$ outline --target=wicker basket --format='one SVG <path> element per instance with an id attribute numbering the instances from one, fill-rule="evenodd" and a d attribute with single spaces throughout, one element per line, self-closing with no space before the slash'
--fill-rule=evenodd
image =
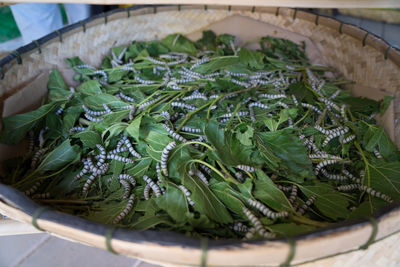
<path id="1" fill-rule="evenodd" d="M 334 19 L 296 10 L 279 8 L 170 6 L 166 7 L 130 8 L 94 17 L 77 24 L 69 26 L 17 50 L 0 61 L 2 76 L 0 91 L 3 117 L 33 108 L 46 93 L 46 84 L 50 68 L 57 67 L 73 86 L 72 73 L 64 61 L 67 57 L 78 56 L 88 64 L 99 65 L 101 58 L 109 52 L 110 47 L 127 44 L 133 40 L 149 40 L 161 38 L 168 34 L 177 32 L 197 38 L 204 29 L 212 29 L 218 33 L 226 32 L 237 35 L 241 41 L 268 35 L 288 38 L 298 42 L 303 41 L 307 42 L 307 51 L 313 63 L 332 66 L 348 79 L 357 82 L 352 89 L 354 94 L 379 99 L 386 95 L 393 95 L 397 97 L 380 121 L 393 140 L 400 146 L 399 106 L 400 78 L 400 51 L 391 47 L 381 39 L 355 26 L 342 23 Z M 201 263 L 213 266 L 276 266 L 283 263 L 297 264 L 356 250 L 388 236 L 400 230 L 400 209 L 398 204 L 387 207 L 373 218 L 342 223 L 307 235 L 299 236 L 292 240 L 257 241 L 205 240 L 190 238 L 172 232 L 142 231 L 118 229 L 40 207 L 15 189 L 0 184 L 0 212 L 14 219 L 33 224 L 41 229 L 59 236 L 147 261 L 170 265 L 196 266 Z M 375 257 L 363 257 L 364 252 L 352 257 L 352 262 L 365 266 L 372 258 L 375 264 L 382 263 L 383 253 L 397 248 L 393 244 L 400 238 L 396 235 L 369 248 L 369 255 L 376 253 Z M 5 159 L 18 152 L 19 147 L 4 146 L 0 146 L 0 159 Z M 343 265 L 343 256 L 336 256 L 325 262 Z"/>

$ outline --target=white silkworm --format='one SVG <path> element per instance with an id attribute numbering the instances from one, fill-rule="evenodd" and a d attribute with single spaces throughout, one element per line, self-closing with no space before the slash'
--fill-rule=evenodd
<path id="1" fill-rule="evenodd" d="M 43 184 L 44 180 L 39 180 L 23 193 L 27 196 L 29 196 L 36 192 L 41 185 Z"/>
<path id="2" fill-rule="evenodd" d="M 113 223 L 115 224 L 119 223 L 122 219 L 126 217 L 127 213 L 128 215 L 131 210 L 132 210 L 135 196 L 136 195 L 132 194 L 129 199 L 127 204 L 123 211 L 114 219 Z"/>
<path id="3" fill-rule="evenodd" d="M 331 180 L 342 181 L 346 181 L 348 178 L 345 176 L 340 175 L 336 174 L 331 174 L 327 172 L 328 171 L 323 168 L 320 170 L 323 175 L 327 178 Z"/>
<path id="4" fill-rule="evenodd" d="M 345 129 L 341 126 L 340 126 L 337 128 L 329 130 L 325 129 L 318 125 L 315 125 L 314 128 L 319 131 L 325 135 L 330 135 L 328 134 L 334 133 L 340 130 Z"/>
<path id="5" fill-rule="evenodd" d="M 161 65 L 165 65 L 168 63 L 154 58 L 150 56 L 147 56 L 147 59 L 153 63 L 156 64 Z"/>
<path id="6" fill-rule="evenodd" d="M 315 196 L 311 196 L 298 210 L 298 214 L 303 215 L 304 215 L 304 214 L 314 202 L 315 202 L 316 198 Z"/>
<path id="7" fill-rule="evenodd" d="M 324 97 L 319 97 L 318 100 L 322 102 L 326 105 L 331 107 L 338 111 L 340 111 L 341 110 L 338 105 L 337 105 L 332 101 L 328 99 L 327 99 Z"/>
<path id="8" fill-rule="evenodd" d="M 142 158 L 142 157 L 133 147 L 131 143 L 127 137 L 125 135 L 123 138 L 124 142 L 130 153 L 133 157 Z"/>
<path id="9" fill-rule="evenodd" d="M 252 99 L 253 98 L 249 97 L 247 98 L 240 103 L 243 105 L 244 105 L 248 103 L 248 102 L 252 100 Z"/>
<path id="10" fill-rule="evenodd" d="M 84 115 L 86 118 L 87 119 L 90 121 L 95 122 L 100 122 L 104 119 L 103 118 L 99 118 L 93 117 L 90 115 L 86 113 Z"/>
<path id="11" fill-rule="evenodd" d="M 84 161 L 84 165 L 83 168 L 80 173 L 79 173 L 73 178 L 76 180 L 82 178 L 85 174 L 89 172 L 90 169 L 88 163 L 87 165 L 86 161 Z"/>
<path id="12" fill-rule="evenodd" d="M 293 101 L 296 106 L 300 105 L 299 104 L 299 103 L 296 97 L 294 96 L 296 95 L 291 95 Z"/>
<path id="13" fill-rule="evenodd" d="M 235 84 L 240 85 L 238 86 L 242 86 L 246 88 L 252 87 L 251 86 L 251 84 L 247 82 L 240 81 L 235 79 L 233 79 L 229 80 Z"/>
<path id="14" fill-rule="evenodd" d="M 287 104 L 280 101 L 279 100 L 276 104 L 283 107 L 283 108 L 288 109 L 289 107 Z"/>
<path id="15" fill-rule="evenodd" d="M 42 149 L 37 150 L 33 156 L 32 159 L 31 163 L 31 167 L 33 170 L 36 166 L 38 161 L 41 156 L 46 150 L 42 148 Z"/>
<path id="16" fill-rule="evenodd" d="M 333 159 L 342 160 L 342 158 L 338 156 L 328 154 L 325 152 L 321 152 L 314 154 L 310 154 L 309 157 L 311 159 Z"/>
<path id="17" fill-rule="evenodd" d="M 86 181 L 84 185 L 82 190 L 82 194 L 84 194 L 84 195 L 88 192 L 89 188 L 97 177 L 98 177 L 99 174 L 97 172 L 93 172 Z"/>
<path id="18" fill-rule="evenodd" d="M 105 161 L 106 157 L 106 151 L 104 147 L 99 144 L 96 144 L 96 147 L 99 149 L 100 153 L 99 155 L 99 159 L 96 165 L 99 167 L 103 165 Z"/>
<path id="19" fill-rule="evenodd" d="M 151 186 L 148 184 L 146 184 L 146 185 L 143 192 L 144 196 L 145 201 L 146 200 L 149 200 L 150 198 L 150 194 Z"/>
<path id="20" fill-rule="evenodd" d="M 164 129 L 175 139 L 181 142 L 187 142 L 187 140 L 183 137 L 177 133 L 175 132 L 171 129 L 169 127 L 167 124 L 163 124 Z"/>
<path id="21" fill-rule="evenodd" d="M 101 70 L 97 70 L 93 72 L 92 75 L 94 75 L 101 74 L 99 75 L 103 76 L 104 82 L 108 83 L 106 82 L 108 82 L 108 77 L 106 73 L 107 72 L 105 72 Z"/>
<path id="22" fill-rule="evenodd" d="M 287 192 L 292 191 L 293 187 L 292 189 L 292 186 L 286 186 L 277 184 L 276 186 L 282 191 Z"/>
<path id="23" fill-rule="evenodd" d="M 243 171 L 250 172 L 250 173 L 255 172 L 255 168 L 253 167 L 241 164 L 242 165 L 238 165 L 235 167 Z"/>
<path id="24" fill-rule="evenodd" d="M 136 185 L 136 181 L 134 177 L 128 174 L 120 174 L 118 177 L 119 180 L 123 180 L 127 181 L 134 187 Z"/>
<path id="25" fill-rule="evenodd" d="M 172 141 L 163 149 L 161 157 L 161 168 L 163 173 L 167 178 L 168 176 L 168 168 L 167 163 L 169 154 L 172 149 L 175 148 L 176 144 L 175 141 Z"/>
<path id="26" fill-rule="evenodd" d="M 108 154 L 112 154 L 121 153 L 129 150 L 128 149 L 127 147 L 118 147 L 108 152 Z"/>
<path id="27" fill-rule="evenodd" d="M 181 131 L 185 132 L 196 133 L 200 133 L 202 132 L 201 129 L 197 128 L 190 127 L 186 126 L 183 126 L 181 129 Z"/>
<path id="28" fill-rule="evenodd" d="M 357 178 L 349 172 L 347 170 L 343 169 L 342 172 L 347 178 L 354 182 L 359 184 L 361 183 L 361 179 Z"/>
<path id="29" fill-rule="evenodd" d="M 341 116 L 343 119 L 345 123 L 346 121 L 347 123 L 348 119 L 346 115 L 346 110 L 345 112 L 346 105 L 342 104 L 340 110 Z"/>
<path id="30" fill-rule="evenodd" d="M 318 163 L 315 169 L 315 174 L 318 175 L 318 174 L 322 168 L 326 166 L 335 164 L 341 162 L 338 160 L 328 159 L 330 160 L 325 160 Z"/>
<path id="31" fill-rule="evenodd" d="M 306 69 L 306 71 L 307 75 L 311 82 L 315 83 L 319 80 L 318 79 L 310 69 Z"/>
<path id="32" fill-rule="evenodd" d="M 205 94 L 197 93 L 195 94 L 193 94 L 189 96 L 182 98 L 183 101 L 193 100 L 195 99 L 199 99 L 208 100 L 207 96 Z"/>
<path id="33" fill-rule="evenodd" d="M 210 61 L 210 58 L 208 57 L 203 57 L 203 58 L 199 60 L 194 64 L 190 67 L 190 71 L 191 70 L 202 64 L 206 63 Z"/>
<path id="34" fill-rule="evenodd" d="M 291 190 L 291 191 L 288 201 L 289 199 L 289 201 L 292 205 L 295 201 L 297 197 L 298 191 L 298 187 L 296 185 L 292 185 Z"/>
<path id="35" fill-rule="evenodd" d="M 156 197 L 162 196 L 161 195 L 161 191 L 158 185 L 153 182 L 146 174 L 145 176 L 144 174 L 143 179 L 146 183 L 146 184 L 150 185 L 151 188 L 154 193 L 155 193 Z"/>
<path id="36" fill-rule="evenodd" d="M 134 115 L 136 111 L 136 107 L 135 105 L 131 105 L 131 109 L 129 113 L 129 114 L 128 118 L 130 122 L 131 121 L 134 119 Z"/>
<path id="37" fill-rule="evenodd" d="M 341 90 L 339 89 L 335 91 L 336 92 L 332 94 L 329 98 L 330 99 L 334 99 L 339 95 Z"/>
<path id="38" fill-rule="evenodd" d="M 269 109 L 269 106 L 261 103 L 259 102 L 253 102 L 248 105 L 249 108 L 257 107 L 263 109 Z"/>
<path id="39" fill-rule="evenodd" d="M 121 92 L 119 92 L 118 95 L 120 98 L 129 102 L 135 102 L 134 98 L 131 97 L 126 95 Z"/>
<path id="40" fill-rule="evenodd" d="M 285 98 L 288 97 L 284 94 L 259 94 L 258 97 L 260 98 L 275 99 L 281 98 Z"/>
<path id="41" fill-rule="evenodd" d="M 210 168 L 205 165 L 201 164 L 199 164 L 199 168 L 201 169 L 209 175 L 211 175 L 212 171 Z"/>
<path id="42" fill-rule="evenodd" d="M 176 102 L 171 102 L 171 104 L 169 104 L 173 107 L 178 107 L 188 109 L 189 111 L 193 111 L 197 109 L 197 107 L 193 105 L 188 104 L 181 102 L 174 101 Z"/>
<path id="43" fill-rule="evenodd" d="M 245 111 L 241 111 L 239 112 L 235 113 L 237 114 L 233 113 L 228 113 L 221 115 L 221 118 L 231 118 L 234 114 L 241 117 L 242 116 L 248 116 L 249 114 L 249 112 Z"/>
<path id="44" fill-rule="evenodd" d="M 249 210 L 245 207 L 243 207 L 243 211 L 248 218 L 251 223 L 254 227 L 257 232 L 262 236 L 266 238 L 272 238 L 276 236 L 272 233 L 266 232 L 260 220 Z M 246 233 L 246 238 L 250 237 L 251 239 L 250 235 L 247 235 Z"/>
<path id="45" fill-rule="evenodd" d="M 247 226 L 240 222 L 235 222 L 233 226 L 232 225 L 232 229 L 236 232 L 242 232 L 240 233 L 248 232 L 249 230 L 249 228 Z"/>
<path id="46" fill-rule="evenodd" d="M 77 126 L 78 127 L 74 127 L 69 130 L 70 133 L 77 132 L 85 131 L 87 129 L 85 127 L 81 127 Z"/>
<path id="47" fill-rule="evenodd" d="M 249 75 L 245 73 L 241 73 L 233 72 L 226 70 L 224 70 L 227 75 L 234 77 L 248 77 Z"/>
<path id="48" fill-rule="evenodd" d="M 31 199 L 46 199 L 50 198 L 51 194 L 49 192 L 45 192 L 47 193 L 35 194 L 31 197 L 33 198 Z"/>
<path id="49" fill-rule="evenodd" d="M 306 103 L 301 103 L 301 104 L 303 107 L 311 109 L 320 114 L 322 113 L 322 111 L 318 109 L 318 108 L 310 104 Z"/>
<path id="50" fill-rule="evenodd" d="M 348 143 L 352 141 L 356 138 L 356 135 L 352 135 L 354 134 L 351 135 L 347 137 L 342 140 L 342 144 L 344 144 Z"/>
<path id="51" fill-rule="evenodd" d="M 341 129 L 331 133 L 327 136 L 322 145 L 322 147 L 324 147 L 334 138 L 339 136 L 343 136 L 345 134 L 349 131 L 349 128 L 347 127 L 343 128 L 345 129 Z"/>
<path id="52" fill-rule="evenodd" d="M 134 163 L 134 161 L 128 158 L 124 157 L 114 154 L 108 154 L 107 157 L 107 159 L 110 159 L 122 162 L 132 164 L 130 163 Z"/>
<path id="53" fill-rule="evenodd" d="M 222 101 L 233 98 L 238 96 L 238 94 L 236 93 L 232 93 L 228 94 L 220 98 L 219 103 L 222 103 Z M 210 98 L 212 98 L 211 95 Z"/>
<path id="54" fill-rule="evenodd" d="M 196 205 L 195 204 L 195 203 L 190 197 L 191 193 L 185 186 L 181 185 L 179 185 L 179 187 L 183 192 L 186 197 L 187 200 L 189 205 L 192 206 Z"/>
<path id="55" fill-rule="evenodd" d="M 203 173 L 201 171 L 197 170 L 191 170 L 187 173 L 191 176 L 195 176 L 194 175 L 198 177 L 201 180 L 208 186 L 209 186 L 208 180 L 207 179 Z"/>
<path id="56" fill-rule="evenodd" d="M 168 111 L 161 111 L 160 115 L 164 117 L 166 120 L 170 120 L 171 118 L 171 117 Z"/>
<path id="57" fill-rule="evenodd" d="M 124 199 L 128 198 L 130 193 L 131 188 L 130 183 L 126 181 L 121 179 L 120 181 L 119 179 L 120 184 L 124 187 L 124 191 L 123 198 Z"/>
<path id="58" fill-rule="evenodd" d="M 286 217 L 289 215 L 287 211 L 275 212 L 271 210 L 263 204 L 260 202 L 256 200 L 248 199 L 248 204 L 258 210 L 262 213 L 267 217 L 274 220 L 274 219 Z"/>
<path id="59" fill-rule="evenodd" d="M 44 136 L 43 138 L 44 133 L 48 128 L 46 127 L 40 130 L 38 139 L 39 141 L 39 146 L 41 149 L 44 143 Z"/>
<path id="60" fill-rule="evenodd" d="M 338 186 L 337 189 L 339 191 L 344 191 L 344 192 L 356 190 L 357 189 L 361 191 L 365 191 L 368 194 L 375 197 L 380 198 L 386 201 L 387 202 L 392 203 L 393 201 L 391 197 L 387 195 L 373 189 L 372 188 L 365 185 L 357 184 L 348 184 L 350 185 L 346 185 Z"/>
<path id="61" fill-rule="evenodd" d="M 87 64 L 84 64 L 80 65 L 74 66 L 79 69 L 85 68 L 88 68 L 94 70 L 96 70 L 96 68 L 90 65 Z"/>
<path id="62" fill-rule="evenodd" d="M 112 110 L 109 108 L 107 104 L 103 104 L 103 108 L 104 108 L 106 114 L 108 114 L 112 113 Z"/>
<path id="63" fill-rule="evenodd" d="M 375 148 L 374 148 L 373 152 L 376 158 L 380 159 L 383 158 L 383 157 L 379 151 Z"/>
<path id="64" fill-rule="evenodd" d="M 138 108 L 142 111 L 147 107 L 158 101 L 158 99 L 152 99 L 154 100 L 150 100 L 143 103 L 138 106 Z"/>
<path id="65" fill-rule="evenodd" d="M 219 95 L 217 94 L 213 94 L 208 97 L 211 99 L 215 99 L 219 97 Z"/>
<path id="66" fill-rule="evenodd" d="M 141 84 L 149 85 L 157 83 L 156 81 L 146 80 L 143 79 L 137 76 L 135 76 L 135 80 L 139 82 Z"/>
<path id="67" fill-rule="evenodd" d="M 124 65 L 120 67 L 121 70 L 130 71 L 135 72 L 133 73 L 138 73 L 138 72 L 133 66 L 132 68 L 132 64 L 126 64 L 128 65 Z"/>

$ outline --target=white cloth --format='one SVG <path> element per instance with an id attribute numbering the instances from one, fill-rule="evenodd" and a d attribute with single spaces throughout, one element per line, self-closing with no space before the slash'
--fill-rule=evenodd
<path id="1" fill-rule="evenodd" d="M 45 35 L 63 27 L 62 18 L 58 4 L 25 3 L 12 5 L 10 7 L 17 25 L 21 33 L 23 40 L 24 44 L 28 44 L 33 40 L 39 39 Z"/>
<path id="2" fill-rule="evenodd" d="M 65 8 L 68 19 L 68 23 L 71 24 L 75 23 L 84 19 L 85 19 L 90 16 L 90 5 L 84 4 L 64 4 L 64 8 Z"/>

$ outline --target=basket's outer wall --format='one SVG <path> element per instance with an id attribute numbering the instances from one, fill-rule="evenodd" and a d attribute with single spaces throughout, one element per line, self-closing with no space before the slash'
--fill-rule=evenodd
<path id="1" fill-rule="evenodd" d="M 234 7 L 230 9 L 219 7 L 181 7 L 148 8 L 114 13 L 97 19 L 88 20 L 85 26 L 70 26 L 41 40 L 41 53 L 36 49 L 29 52 L 21 53 L 33 45 L 20 49 L 22 64 L 17 64 L 14 55 L 0 61 L 0 65 L 5 72 L 4 78 L 0 83 L 0 95 L 3 100 L 12 95 L 18 95 L 24 84 L 31 83 L 36 84 L 33 88 L 43 93 L 45 89 L 42 80 L 46 80 L 50 69 L 57 67 L 71 81 L 72 74 L 64 60 L 68 57 L 79 56 L 86 64 L 99 65 L 101 58 L 109 52 L 110 47 L 127 44 L 133 40 L 146 40 L 159 39 L 171 33 L 193 34 L 232 17 L 239 16 L 271 24 L 285 30 L 294 32 L 310 40 L 323 57 L 320 61 L 337 69 L 345 78 L 358 82 L 354 92 L 361 95 L 371 91 L 378 97 L 385 95 L 398 95 L 400 91 L 400 54 L 398 50 L 390 48 L 380 39 L 354 26 L 343 24 L 331 18 L 319 17 L 309 13 L 289 9 Z M 174 233 L 159 234 L 152 231 L 138 232 L 119 229 L 114 234 L 111 243 L 113 249 L 119 253 L 157 262 L 186 265 L 199 265 L 202 253 L 199 240 L 186 238 Z M 207 262 L 214 266 L 253 265 L 277 265 L 285 261 L 289 252 L 289 246 L 285 240 L 264 242 L 210 241 L 207 256 Z M 298 238 L 293 262 L 303 262 L 357 248 L 367 242 L 372 232 L 372 226 L 367 221 L 350 226 L 346 222 L 342 227 Z M 106 226 L 51 211 L 45 211 L 37 221 L 41 228 L 67 238 L 102 248 L 106 248 L 105 243 Z M 0 211 L 13 218 L 31 223 L 33 214 L 38 206 L 11 188 L 0 184 Z M 400 211 L 395 208 L 379 219 L 378 239 L 400 230 Z M 384 126 L 399 146 L 398 101 L 388 111 L 389 117 L 383 120 Z M 18 111 L 12 103 L 17 103 L 18 98 L 8 103 L 6 114 L 11 114 Z M 43 86 L 40 91 L 37 81 Z"/>

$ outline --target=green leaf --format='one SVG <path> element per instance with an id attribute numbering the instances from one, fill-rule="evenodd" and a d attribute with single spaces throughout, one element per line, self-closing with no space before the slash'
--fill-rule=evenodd
<path id="1" fill-rule="evenodd" d="M 155 201 L 159 207 L 167 212 L 169 216 L 177 222 L 181 223 L 186 221 L 187 219 L 185 215 L 188 211 L 187 202 L 186 198 L 183 192 L 177 186 L 170 182 L 166 182 L 166 194 L 163 195 L 155 199 Z"/>
<path id="2" fill-rule="evenodd" d="M 366 150 L 372 152 L 376 147 L 377 146 L 379 151 L 382 155 L 382 156 L 386 158 L 391 156 L 397 153 L 397 149 L 395 145 L 387 135 L 384 130 L 381 126 L 374 125 L 370 125 L 366 133 L 365 132 L 363 143 Z"/>
<path id="3" fill-rule="evenodd" d="M 71 146 L 69 138 L 54 149 L 55 150 L 50 151 L 37 168 L 36 171 L 40 174 L 50 171 L 58 170 L 70 163 L 78 159 L 80 155 L 79 151 L 79 147 L 75 145 Z"/>
<path id="4" fill-rule="evenodd" d="M 126 130 L 130 136 L 132 136 L 138 143 L 139 141 L 140 128 L 142 116 L 138 116 L 132 121 L 126 129 Z"/>
<path id="5" fill-rule="evenodd" d="M 136 178 L 141 177 L 147 172 L 151 165 L 152 161 L 152 159 L 150 158 L 142 158 L 135 166 L 127 170 L 126 173 Z"/>
<path id="6" fill-rule="evenodd" d="M 336 220 L 341 218 L 343 219 L 347 217 L 350 211 L 347 208 L 349 204 L 349 199 L 344 195 L 337 192 L 331 185 L 317 181 L 313 181 L 313 185 L 298 185 L 300 190 L 309 198 L 314 195 L 316 198 L 314 205 L 323 215 L 329 218 Z"/>
<path id="7" fill-rule="evenodd" d="M 261 170 L 256 171 L 257 178 L 255 184 L 254 197 L 260 200 L 268 206 L 277 211 L 292 210 L 291 204 L 290 203 L 283 192 L 278 188 L 276 186 L 274 182 Z"/>
<path id="8" fill-rule="evenodd" d="M 242 202 L 241 200 L 234 196 L 233 189 L 225 182 L 219 182 L 211 185 L 210 187 L 213 193 L 215 194 L 217 198 L 219 198 L 226 207 L 242 217 L 242 219 L 246 219 L 247 218 L 243 211 L 243 207 L 245 206 Z"/>
<path id="9" fill-rule="evenodd" d="M 254 128 L 245 124 L 246 123 L 241 123 L 243 124 L 239 124 L 235 129 L 236 135 L 236 137 L 243 145 L 250 146 L 252 145 L 252 140 L 254 133 Z"/>
<path id="10" fill-rule="evenodd" d="M 44 105 L 37 109 L 33 111 L 26 113 L 3 118 L 3 128 L 0 139 L 0 143 L 11 144 L 16 144 L 20 143 L 27 133 L 30 130 L 38 123 L 43 119 L 44 119 L 46 115 L 54 109 L 56 102 Z"/>
<path id="11" fill-rule="evenodd" d="M 282 162 L 279 166 L 283 169 L 288 169 L 289 172 L 299 178 L 311 178 L 315 177 L 312 166 L 312 163 L 308 156 L 307 150 L 304 145 L 300 142 L 299 138 L 290 132 L 290 130 L 281 130 L 273 132 L 264 132 L 256 134 L 258 143 L 264 143 L 264 146 L 269 146 L 274 154 L 282 160 Z"/>
<path id="12" fill-rule="evenodd" d="M 85 146 L 92 148 L 95 148 L 97 144 L 102 144 L 102 139 L 100 135 L 97 132 L 93 131 L 85 131 L 77 133 L 72 137 L 77 138 L 79 138 Z"/>
<path id="13" fill-rule="evenodd" d="M 49 101 L 65 100 L 71 93 L 68 88 L 68 87 L 63 78 L 61 74 L 57 69 L 53 69 L 49 76 L 48 86 L 49 92 Z"/>
<path id="14" fill-rule="evenodd" d="M 208 73 L 212 73 L 218 70 L 222 70 L 229 67 L 230 66 L 239 63 L 240 61 L 238 56 L 225 56 L 223 57 L 217 57 L 211 58 L 211 59 L 208 63 L 202 64 L 193 69 L 195 70 L 194 71 L 204 74 Z"/>
<path id="15" fill-rule="evenodd" d="M 394 101 L 395 97 L 391 96 L 384 96 L 384 98 L 381 102 L 380 105 L 380 109 L 379 111 L 380 115 L 384 115 L 389 106 L 393 99 Z"/>
<path id="16" fill-rule="evenodd" d="M 161 43 L 165 46 L 170 50 L 174 52 L 179 52 L 188 53 L 188 54 L 193 56 L 197 54 L 197 50 L 194 43 L 185 37 L 180 34 L 171 34 L 162 39 Z"/>
<path id="17" fill-rule="evenodd" d="M 84 98 L 84 104 L 90 107 L 92 107 L 103 108 L 103 104 L 107 104 L 110 108 L 121 108 L 127 106 L 127 104 L 116 97 L 112 95 L 106 94 L 100 94 L 98 95 L 94 95 L 88 96 Z"/>
<path id="18" fill-rule="evenodd" d="M 189 175 L 185 173 L 182 181 L 183 185 L 189 189 L 192 193 L 190 197 L 195 203 L 194 207 L 202 213 L 203 213 L 211 219 L 217 222 L 224 223 L 231 223 L 233 220 L 231 216 L 224 206 L 221 202 L 207 186 L 199 179 L 195 179 Z"/>
<path id="19" fill-rule="evenodd" d="M 102 94 L 101 86 L 99 82 L 96 80 L 90 80 L 83 83 L 78 87 L 77 86 L 77 91 L 87 95 L 95 95 Z"/>
<path id="20" fill-rule="evenodd" d="M 259 52 L 253 50 L 249 50 L 245 48 L 241 48 L 238 54 L 240 62 L 247 65 L 251 68 L 259 70 L 263 68 L 264 67 L 264 63 L 263 61 L 265 57 L 265 55 Z"/>
<path id="21" fill-rule="evenodd" d="M 388 163 L 384 162 L 373 165 L 368 165 L 366 175 L 367 182 L 364 181 L 365 184 L 371 187 L 375 190 L 383 193 L 389 195 L 392 199 L 396 200 L 400 200 L 400 161 L 395 161 L 397 162 L 392 162 Z"/>
<path id="22" fill-rule="evenodd" d="M 139 230 L 146 230 L 154 227 L 160 224 L 164 224 L 171 225 L 172 227 L 173 223 L 170 220 L 169 216 L 165 215 L 154 216 L 152 215 L 150 216 L 144 216 L 140 218 L 135 222 L 129 225 L 131 228 Z"/>

